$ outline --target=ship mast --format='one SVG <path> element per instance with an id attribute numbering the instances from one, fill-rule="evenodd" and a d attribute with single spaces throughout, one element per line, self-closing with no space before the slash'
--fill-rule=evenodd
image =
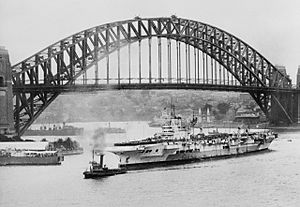
<path id="1" fill-rule="evenodd" d="M 171 103 L 170 101 L 171 107 L 170 105 L 171 111 L 171 117 L 175 117 L 175 105 L 173 104 L 172 97 L 171 98 Z"/>
<path id="2" fill-rule="evenodd" d="M 92 154 L 92 160 L 94 163 L 94 156 L 95 152 L 93 147 Z"/>
<path id="3" fill-rule="evenodd" d="M 192 123 L 193 131 L 193 139 L 194 137 L 194 124 L 195 126 L 194 121 L 194 117 L 195 119 L 194 114 L 194 109 L 193 111 Z"/>

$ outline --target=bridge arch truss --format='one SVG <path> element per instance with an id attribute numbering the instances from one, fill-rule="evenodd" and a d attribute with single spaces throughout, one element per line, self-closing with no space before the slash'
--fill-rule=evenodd
<path id="1" fill-rule="evenodd" d="M 173 16 L 158 18 L 140 18 L 104 24 L 76 33 L 53 44 L 12 67 L 13 73 L 14 105 L 14 114 L 16 131 L 21 135 L 53 100 L 62 92 L 86 88 L 90 90 L 113 89 L 198 89 L 240 91 L 249 92 L 267 116 L 270 114 L 272 102 L 276 102 L 288 120 L 292 121 L 290 114 L 275 96 L 272 97 L 272 93 L 291 89 L 291 80 L 275 67 L 271 63 L 252 47 L 233 35 L 218 28 L 201 22 L 179 18 Z M 126 59 L 126 66 L 122 63 L 121 59 Z M 105 67 L 99 67 L 99 62 L 103 63 Z M 147 58 L 141 53 L 146 50 Z M 134 65 L 137 70 L 132 70 Z M 134 52 L 136 58 L 132 58 Z M 125 51 L 126 55 L 121 56 Z"/>

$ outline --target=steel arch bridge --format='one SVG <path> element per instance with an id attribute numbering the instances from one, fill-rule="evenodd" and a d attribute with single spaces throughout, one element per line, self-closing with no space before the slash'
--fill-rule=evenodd
<path id="1" fill-rule="evenodd" d="M 25 131 L 52 101 L 62 92 L 75 91 L 137 89 L 187 89 L 241 91 L 250 93 L 267 117 L 271 117 L 272 108 L 276 106 L 285 121 L 293 122 L 294 107 L 287 107 L 285 94 L 291 94 L 291 80 L 258 52 L 244 41 L 221 29 L 201 22 L 172 16 L 159 18 L 136 18 L 129 20 L 108 23 L 85 30 L 65 38 L 53 44 L 12 67 L 13 75 L 14 113 L 15 127 L 18 134 L 22 135 Z"/>

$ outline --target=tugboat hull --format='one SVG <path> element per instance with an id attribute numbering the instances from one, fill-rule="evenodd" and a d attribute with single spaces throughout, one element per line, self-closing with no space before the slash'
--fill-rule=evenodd
<path id="1" fill-rule="evenodd" d="M 83 172 L 84 176 L 85 179 L 94 178 L 99 178 L 103 177 L 112 176 L 118 174 L 122 174 L 126 173 L 126 170 L 124 169 L 105 169 L 107 170 L 103 169 L 104 170 L 100 169 L 102 170 L 91 171 L 87 171 Z"/>

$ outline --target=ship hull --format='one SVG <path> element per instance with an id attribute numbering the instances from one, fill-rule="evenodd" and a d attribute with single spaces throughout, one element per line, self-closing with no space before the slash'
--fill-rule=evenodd
<path id="1" fill-rule="evenodd" d="M 62 160 L 62 158 L 60 157 L 0 157 L 0 166 L 13 165 L 60 165 Z"/>
<path id="2" fill-rule="evenodd" d="M 126 169 L 127 170 L 140 170 L 154 168 L 164 167 L 168 167 L 172 166 L 188 164 L 192 163 L 209 161 L 214 160 L 219 160 L 224 159 L 237 157 L 244 156 L 249 156 L 266 152 L 271 151 L 268 149 L 264 149 L 256 151 L 240 154 L 236 154 L 219 156 L 211 157 L 195 158 L 180 160 L 171 160 L 156 162 L 141 163 L 129 164 L 120 164 L 120 167 L 122 167 Z"/>
<path id="3" fill-rule="evenodd" d="M 260 151 L 263 150 L 268 149 L 270 143 L 261 145 L 257 144 L 252 144 L 241 146 L 237 146 L 239 145 L 229 147 L 222 145 L 214 147 L 210 147 L 216 149 L 210 149 L 201 151 L 197 151 L 187 152 L 175 154 L 168 156 L 167 161 L 178 160 L 202 159 L 212 158 L 228 156 L 234 156 L 247 153 Z"/>
<path id="4" fill-rule="evenodd" d="M 130 162 L 127 163 L 121 162 L 119 167 L 123 167 L 129 170 L 143 169 L 155 167 L 162 167 L 171 165 L 188 164 L 186 163 L 196 162 L 214 159 L 219 159 L 233 157 L 243 155 L 248 155 L 257 153 L 267 151 L 270 144 L 271 144 L 272 140 L 264 143 L 255 143 L 243 145 L 230 146 L 224 145 L 211 146 L 203 147 L 199 149 L 193 149 L 179 150 L 174 153 L 171 153 L 166 156 L 156 156 L 156 159 L 145 159 L 138 153 L 132 153 L 134 152 L 129 153 L 123 152 L 122 154 L 118 154 L 121 161 L 129 157 Z"/>

